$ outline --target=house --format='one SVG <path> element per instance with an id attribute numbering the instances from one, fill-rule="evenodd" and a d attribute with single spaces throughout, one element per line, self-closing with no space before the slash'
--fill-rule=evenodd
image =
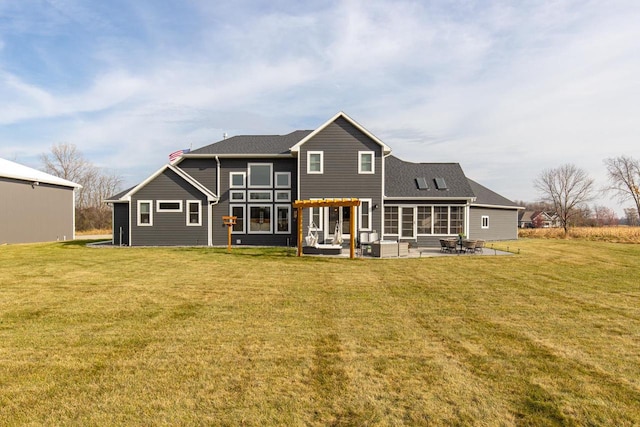
<path id="1" fill-rule="evenodd" d="M 556 213 L 544 211 L 532 211 L 526 210 L 521 212 L 518 219 L 519 228 L 556 228 L 561 227 L 561 222 L 558 215 Z"/>
<path id="2" fill-rule="evenodd" d="M 75 203 L 74 190 L 82 187 L 77 184 L 5 159 L 0 159 L 0 195 L 3 201 L 0 210 L 0 244 L 11 243 L 23 243 L 71 240 L 75 238 Z"/>
<path id="3" fill-rule="evenodd" d="M 458 163 L 411 163 L 392 156 L 390 147 L 341 111 L 316 129 L 295 131 L 286 135 L 247 135 L 231 137 L 189 152 L 173 162 L 163 166 L 143 182 L 110 198 L 107 202 L 113 204 L 114 245 L 226 245 L 228 233 L 221 217 L 230 215 L 238 218 L 232 229 L 232 244 L 281 246 L 297 244 L 297 223 L 292 205 L 293 201 L 332 198 L 358 198 L 361 203 L 354 218 L 349 208 L 340 206 L 308 208 L 303 215 L 303 233 L 317 233 L 320 242 L 330 242 L 339 237 L 348 242 L 352 221 L 358 237 L 372 233 L 385 240 L 402 240 L 425 246 L 437 246 L 441 237 L 464 234 L 470 238 L 500 240 L 517 238 L 518 205 L 467 178 Z"/>

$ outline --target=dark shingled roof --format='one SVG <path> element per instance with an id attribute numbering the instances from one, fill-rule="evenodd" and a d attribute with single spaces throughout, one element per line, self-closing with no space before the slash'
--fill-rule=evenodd
<path id="1" fill-rule="evenodd" d="M 458 163 L 412 163 L 401 160 L 394 156 L 387 156 L 385 163 L 385 197 L 422 198 L 428 197 L 433 198 L 441 197 L 448 198 L 472 198 L 474 194 L 467 179 Z M 435 178 L 444 178 L 447 185 L 447 190 L 437 190 L 435 183 Z M 416 178 L 425 177 L 429 188 L 425 190 L 418 189 Z"/>
<path id="2" fill-rule="evenodd" d="M 286 135 L 241 135 L 228 138 L 192 151 L 188 154 L 210 154 L 214 155 L 229 154 L 237 154 L 241 155 L 250 154 L 270 155 L 283 154 L 290 154 L 290 148 L 313 131 L 309 130 L 298 130 Z"/>
<path id="3" fill-rule="evenodd" d="M 120 199 L 135 187 L 137 185 L 135 185 L 118 193 L 112 196 L 105 200 L 112 201 L 118 200 Z"/>
<path id="4" fill-rule="evenodd" d="M 471 187 L 477 198 L 474 204 L 486 205 L 505 206 L 517 208 L 518 206 L 517 204 L 485 187 L 470 179 L 468 179 L 469 184 Z"/>

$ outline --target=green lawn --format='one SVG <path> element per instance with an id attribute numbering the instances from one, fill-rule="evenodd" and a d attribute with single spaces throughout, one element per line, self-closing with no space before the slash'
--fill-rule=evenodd
<path id="1" fill-rule="evenodd" d="M 458 256 L 391 260 L 297 258 L 281 249 L 236 249 L 228 255 L 224 249 L 162 248 L 93 249 L 74 243 L 0 246 L 0 425 L 192 425 L 614 425 L 640 425 L 640 245 L 564 240 L 521 240 L 507 244 L 521 254 L 505 257 Z"/>

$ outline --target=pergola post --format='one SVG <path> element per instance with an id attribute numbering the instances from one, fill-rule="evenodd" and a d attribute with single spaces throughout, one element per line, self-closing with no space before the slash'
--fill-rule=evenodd
<path id="1" fill-rule="evenodd" d="M 350 206 L 350 219 L 351 217 L 350 224 L 350 257 L 351 259 L 355 258 L 355 235 L 356 231 L 355 224 L 356 216 L 355 218 L 356 212 L 356 207 L 357 206 L 354 205 Z"/>
<path id="2" fill-rule="evenodd" d="M 302 256 L 302 252 L 303 230 L 303 209 L 300 205 L 297 208 L 297 216 L 298 236 L 297 255 L 298 257 Z"/>

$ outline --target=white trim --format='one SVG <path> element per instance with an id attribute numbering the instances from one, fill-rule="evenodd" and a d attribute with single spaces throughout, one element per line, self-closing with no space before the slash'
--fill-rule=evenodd
<path id="1" fill-rule="evenodd" d="M 275 208 L 275 223 L 276 225 L 274 229 L 274 234 L 291 234 L 291 205 L 289 204 L 276 204 L 274 210 Z M 277 224 L 279 219 L 278 216 L 278 210 L 283 208 L 287 209 L 287 214 L 288 226 L 287 231 L 279 231 L 277 230 L 278 226 Z"/>
<path id="2" fill-rule="evenodd" d="M 273 204 L 247 204 L 248 216 L 247 214 L 248 219 L 248 223 L 247 234 L 273 234 L 273 225 L 274 221 L 273 212 Z M 270 214 L 269 217 L 269 231 L 251 231 L 251 208 L 262 208 L 269 209 Z"/>
<path id="3" fill-rule="evenodd" d="M 273 188 L 273 163 L 261 163 L 251 162 L 247 164 L 247 171 L 248 169 L 247 178 L 247 188 Z M 251 170 L 252 166 L 269 166 L 269 183 L 266 185 L 251 185 Z"/>
<path id="4" fill-rule="evenodd" d="M 375 174 L 375 152 L 373 151 L 358 151 L 358 174 Z M 362 168 L 362 161 L 363 155 L 367 155 L 367 154 L 371 156 L 371 170 L 369 171 L 363 171 Z"/>
<path id="5" fill-rule="evenodd" d="M 274 201 L 279 203 L 282 202 L 291 202 L 291 191 L 289 190 L 275 190 L 274 195 Z M 285 198 L 279 199 L 278 196 L 283 194 L 287 197 Z"/>
<path id="6" fill-rule="evenodd" d="M 229 173 L 229 188 L 246 188 L 247 180 L 247 173 L 243 171 L 242 172 L 236 171 L 232 171 L 230 172 Z M 242 181 L 243 181 L 242 185 L 238 186 L 239 185 L 233 185 L 233 175 L 238 175 L 242 176 Z"/>
<path id="7" fill-rule="evenodd" d="M 416 206 L 408 205 L 400 205 L 399 208 L 399 222 L 398 233 L 399 239 L 416 239 L 417 235 L 417 228 L 416 213 L 417 211 Z M 403 212 L 406 208 L 411 210 L 411 219 L 412 223 L 411 230 L 411 236 L 403 236 Z"/>
<path id="8" fill-rule="evenodd" d="M 481 229 L 488 229 L 490 228 L 489 215 L 482 215 L 481 218 Z M 485 223 L 485 218 L 486 220 L 486 226 Z"/>
<path id="9" fill-rule="evenodd" d="M 322 151 L 308 151 L 307 154 L 307 174 L 323 174 L 324 166 L 324 152 Z M 313 171 L 310 169 L 311 163 L 310 159 L 312 155 L 320 155 L 320 170 L 318 171 Z"/>
<path id="10" fill-rule="evenodd" d="M 273 201 L 273 191 L 269 190 L 248 190 L 247 193 L 247 198 L 248 202 L 252 203 L 256 203 L 256 202 L 260 203 L 269 202 Z M 255 194 L 268 194 L 268 198 L 253 198 L 251 197 Z"/>
<path id="11" fill-rule="evenodd" d="M 246 191 L 244 190 L 229 190 L 229 202 L 232 203 L 241 202 L 245 202 L 246 200 Z M 240 194 L 242 197 L 240 199 L 234 198 L 234 194 Z"/>
<path id="12" fill-rule="evenodd" d="M 358 223 L 360 231 L 372 231 L 372 215 L 373 211 L 372 204 L 372 198 L 361 198 L 360 200 L 361 204 L 358 208 Z M 368 203 L 368 210 L 367 215 L 368 219 L 368 223 L 366 225 L 362 219 L 362 215 L 363 211 L 362 207 L 364 203 Z"/>
<path id="13" fill-rule="evenodd" d="M 274 188 L 291 188 L 291 172 L 275 172 L 274 175 L 275 179 L 274 180 Z M 286 176 L 287 178 L 287 185 L 278 185 L 278 176 Z"/>
<path id="14" fill-rule="evenodd" d="M 208 246 L 212 246 L 213 245 L 212 238 L 212 205 L 211 203 L 207 203 L 207 226 L 208 242 Z"/>
<path id="15" fill-rule="evenodd" d="M 515 210 L 525 210 L 525 208 L 524 207 L 514 206 L 496 205 L 484 204 L 479 204 L 473 203 L 469 205 L 471 206 L 469 207 L 490 208 L 500 209 Z"/>
<path id="16" fill-rule="evenodd" d="M 182 200 L 156 200 L 156 212 L 182 212 L 183 210 L 183 205 Z M 180 206 L 176 209 L 174 209 L 160 208 L 160 203 L 176 203 Z"/>
<path id="17" fill-rule="evenodd" d="M 233 208 L 237 208 L 236 207 L 241 209 L 243 214 L 242 219 L 242 230 L 240 231 L 236 231 L 232 229 L 231 233 L 234 234 L 246 234 L 246 223 L 247 225 L 246 216 L 246 205 L 242 204 L 230 204 L 229 207 L 229 215 L 233 217 Z"/>
<path id="18" fill-rule="evenodd" d="M 137 203 L 137 226 L 146 227 L 154 226 L 153 225 L 153 201 L 151 200 L 138 200 Z M 140 218 L 140 206 L 144 203 L 148 203 L 149 205 L 149 223 L 141 223 Z"/>
<path id="19" fill-rule="evenodd" d="M 187 200 L 186 203 L 187 208 L 186 209 L 186 225 L 189 226 L 201 226 L 202 224 L 202 202 L 199 200 Z M 198 206 L 198 222 L 196 223 L 191 223 L 190 220 L 190 205 L 192 204 L 197 204 Z"/>
<path id="20" fill-rule="evenodd" d="M 399 236 L 400 234 L 400 210 L 398 205 L 387 205 L 383 207 L 382 223 L 382 227 L 381 234 L 383 241 L 385 236 Z M 386 230 L 386 208 L 394 208 L 398 209 L 398 220 L 397 224 L 398 232 L 396 233 L 387 233 Z"/>
<path id="21" fill-rule="evenodd" d="M 290 149 L 291 153 L 295 153 L 299 152 L 301 145 L 302 145 L 314 137 L 325 128 L 336 120 L 341 117 L 343 118 L 383 148 L 383 153 L 387 154 L 391 153 L 391 149 L 379 139 L 346 114 L 344 112 L 340 111 L 331 118 L 293 146 Z"/>

